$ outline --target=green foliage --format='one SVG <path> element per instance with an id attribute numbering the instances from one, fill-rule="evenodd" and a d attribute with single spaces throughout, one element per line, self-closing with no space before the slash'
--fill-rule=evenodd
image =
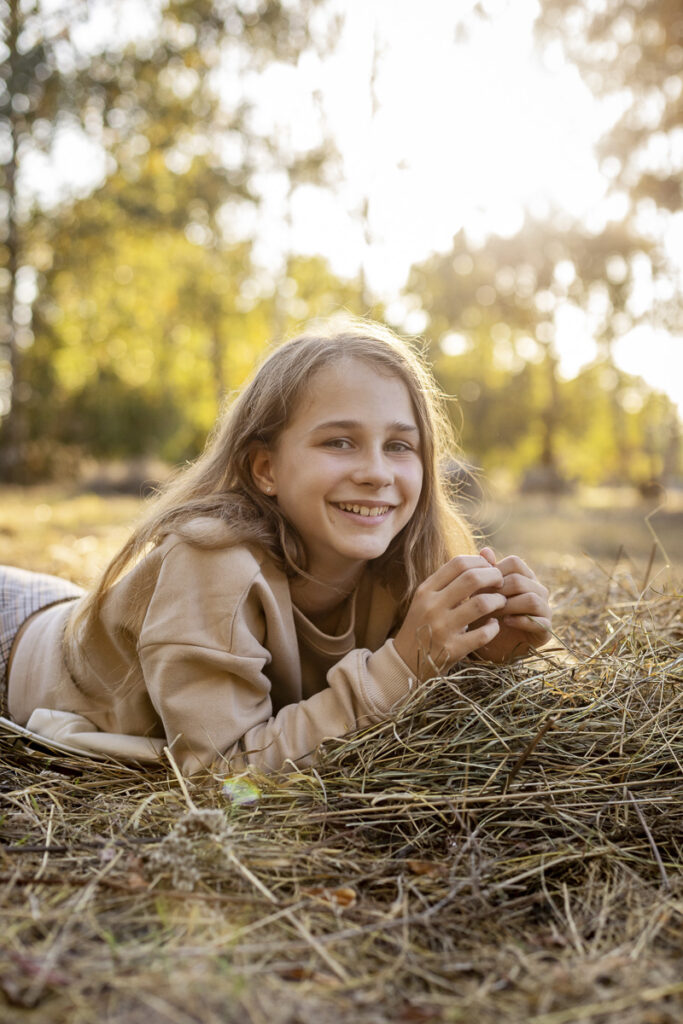
<path id="1" fill-rule="evenodd" d="M 679 335 L 683 324 L 680 283 L 680 258 L 666 242 L 666 236 L 680 212 L 683 195 L 683 161 L 681 157 L 680 134 L 683 121 L 683 23 L 680 4 L 671 0 L 609 0 L 600 4 L 567 3 L 563 0 L 540 0 L 537 24 L 538 38 L 542 45 L 559 48 L 576 67 L 600 104 L 611 104 L 617 118 L 595 147 L 607 184 L 608 194 L 621 204 L 624 244 L 615 250 L 617 278 L 608 273 L 604 282 L 611 289 L 629 290 L 629 280 L 619 281 L 618 256 L 639 258 L 638 247 L 647 252 L 646 273 L 653 277 L 653 299 L 647 315 L 651 321 Z M 614 334 L 623 334 L 630 326 L 623 320 Z M 583 264 L 579 262 L 579 273 L 583 277 Z"/>
<path id="2" fill-rule="evenodd" d="M 418 298 L 429 319 L 428 333 L 440 378 L 446 389 L 459 396 L 464 412 L 463 440 L 467 450 L 485 464 L 505 464 L 518 470 L 538 462 L 589 481 L 671 479 L 682 472 L 679 419 L 672 402 L 616 369 L 612 345 L 643 318 L 641 280 L 651 282 L 652 299 L 645 313 L 648 325 L 680 330 L 680 291 L 671 285 L 680 267 L 673 267 L 662 238 L 671 213 L 680 209 L 683 168 L 677 143 L 682 111 L 683 29 L 679 5 L 668 0 L 608 0 L 599 4 L 540 0 L 537 27 L 541 45 L 562 52 L 574 63 L 597 98 L 618 101 L 622 111 L 597 148 L 609 190 L 624 206 L 623 218 L 589 228 L 556 212 L 541 222 L 529 218 L 514 238 L 489 238 L 481 248 L 473 249 L 463 231 L 455 236 L 452 248 L 412 268 L 406 290 Z M 560 317 L 568 311 L 581 314 L 598 344 L 599 358 L 572 381 L 560 380 L 554 342 Z M 493 17 L 491 5 L 484 0 L 474 6 L 474 16 Z"/>
<path id="3" fill-rule="evenodd" d="M 291 333 L 299 322 L 355 304 L 355 285 L 337 279 L 321 257 L 290 259 L 286 278 L 255 294 L 257 274 L 249 242 L 220 248 L 194 244 L 180 231 L 154 229 L 146 225 L 123 225 L 112 216 L 110 231 L 100 238 L 89 224 L 101 213 L 105 220 L 110 203 L 104 190 L 75 205 L 53 229 L 56 251 L 64 253 L 42 276 L 34 313 L 35 344 L 26 352 L 24 374 L 31 394 L 26 403 L 31 438 L 49 437 L 102 457 L 153 454 L 175 462 L 199 453 L 227 392 L 241 384 L 271 336 L 276 311 L 285 312 L 285 333 Z"/>
<path id="4" fill-rule="evenodd" d="M 0 0 L 4 21 L 2 79 L 0 83 L 0 134 L 8 142 L 0 156 L 0 203 L 7 212 L 4 245 L 0 250 L 0 286 L 6 287 L 5 353 L 0 349 L 0 387 L 7 382 L 0 457 L 9 476 L 27 465 L 26 445 L 38 436 L 79 444 L 98 454 L 133 454 L 151 448 L 174 460 L 200 448 L 225 391 L 241 381 L 269 330 L 271 314 L 248 299 L 247 281 L 253 273 L 250 242 L 235 223 L 245 208 L 259 203 L 253 175 L 267 171 L 290 177 L 290 188 L 323 180 L 333 151 L 324 136 L 308 150 L 297 150 L 257 125 L 242 80 L 275 61 L 295 63 L 306 49 L 329 46 L 335 21 L 313 17 L 325 0 L 308 0 L 292 6 L 265 0 L 258 5 L 212 0 L 169 0 L 148 12 L 155 24 L 152 36 L 120 35 L 84 50 L 82 29 L 93 13 L 87 0 L 55 9 L 38 1 Z M 67 125 L 78 128 L 107 155 L 107 179 L 85 199 L 68 193 L 49 213 L 34 201 L 25 171 L 29 159 L 40 147 L 47 152 Z M 35 281 L 34 298 L 17 287 L 23 273 L 25 283 Z"/>
<path id="5" fill-rule="evenodd" d="M 680 6 L 675 0 L 612 0 L 594 5 L 563 0 L 540 0 L 538 28 L 541 41 L 560 46 L 580 71 L 592 92 L 600 98 L 619 96 L 621 112 L 615 124 L 600 142 L 599 154 L 616 187 L 625 190 L 633 198 L 633 209 L 643 200 L 654 202 L 660 209 L 675 212 L 680 209 L 683 183 L 683 166 L 676 156 L 676 137 L 683 119 L 683 93 L 680 87 L 680 77 L 683 70 L 683 24 Z"/>
<path id="6" fill-rule="evenodd" d="M 430 317 L 427 333 L 436 373 L 444 390 L 459 400 L 456 425 L 462 427 L 462 442 L 467 454 L 486 467 L 503 466 L 518 473 L 539 463 L 567 476 L 597 483 L 620 479 L 636 482 L 677 472 L 679 456 L 668 450 L 671 425 L 678 422 L 673 404 L 663 396 L 653 394 L 642 381 L 627 377 L 614 366 L 610 345 L 624 319 L 631 323 L 626 312 L 635 266 L 621 256 L 622 275 L 614 273 L 613 262 L 618 254 L 628 253 L 628 231 L 617 226 L 596 237 L 579 227 L 557 234 L 550 225 L 529 220 L 517 237 L 490 239 L 480 250 L 471 248 L 463 231 L 455 236 L 450 252 L 435 255 L 412 268 L 407 287 Z M 554 343 L 557 313 L 568 304 L 589 310 L 600 292 L 602 313 L 595 330 L 602 343 L 600 358 L 570 382 L 560 379 Z"/>
<path id="7" fill-rule="evenodd" d="M 93 13 L 88 0 L 57 6 L 37 0 L 1 0 L 0 85 L 0 297 L 0 394 L 9 381 L 13 403 L 0 431 L 0 464 L 29 473 L 50 463 L 46 448 L 114 457 L 155 454 L 175 462 L 197 454 L 225 396 L 240 385 L 269 341 L 292 334 L 306 321 L 342 310 L 364 315 L 370 304 L 364 281 L 340 281 L 322 257 L 290 254 L 282 271 L 271 276 L 254 264 L 254 231 L 244 227 L 258 202 L 258 173 L 283 175 L 289 198 L 300 184 L 329 183 L 335 150 L 323 132 L 307 151 L 260 128 L 241 82 L 275 62 L 295 63 L 308 47 L 327 47 L 335 31 L 324 0 L 240 2 L 233 0 L 169 0 L 148 10 L 155 29 L 146 37 L 118 37 L 84 49 L 82 30 Z M 515 238 L 492 238 L 476 251 L 460 231 L 449 250 L 413 267 L 407 287 L 429 315 L 427 338 L 439 381 L 458 401 L 452 411 L 468 455 L 486 467 L 505 466 L 519 474 L 536 463 L 591 482 L 673 476 L 681 472 L 678 420 L 671 402 L 616 370 L 611 346 L 638 322 L 638 275 L 652 279 L 652 292 L 663 295 L 672 270 L 655 231 L 644 231 L 641 214 L 656 205 L 664 218 L 680 204 L 681 169 L 673 147 L 681 112 L 680 70 L 683 65 L 680 12 L 669 0 L 609 0 L 600 6 L 541 0 L 538 28 L 544 43 L 563 46 L 597 96 L 622 95 L 625 111 L 599 149 L 614 189 L 627 195 L 627 214 L 597 232 L 554 215 L 545 223 L 529 218 Z M 107 155 L 105 179 L 86 197 L 67 189 L 48 211 L 32 192 L 26 168 L 37 152 L 48 155 L 65 128 L 81 131 Z M 571 381 L 560 379 L 555 342 L 559 319 L 567 309 L 585 316 L 599 345 L 599 358 Z M 671 326 L 678 309 L 675 296 L 647 312 L 652 323 Z"/>

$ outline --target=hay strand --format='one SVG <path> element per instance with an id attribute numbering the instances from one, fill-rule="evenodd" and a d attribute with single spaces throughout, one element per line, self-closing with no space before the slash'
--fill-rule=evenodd
<path id="1" fill-rule="evenodd" d="M 230 802 L 218 777 L 182 779 L 169 749 L 165 766 L 140 771 L 116 764 L 95 764 L 0 736 L 3 813 L 0 877 L 3 923 L 0 941 L 0 1021 L 28 1011 L 52 1022 L 126 1024 L 257 1022 L 452 1021 L 624 1024 L 672 1024 L 683 1015 L 680 969 L 683 944 L 683 632 L 679 587 L 652 586 L 644 596 L 627 577 L 605 584 L 596 576 L 559 578 L 555 591 L 561 643 L 534 659 L 507 668 L 465 663 L 447 678 L 436 678 L 413 695 L 394 719 L 328 745 L 314 769 L 268 778 L 247 774 L 255 799 Z"/>

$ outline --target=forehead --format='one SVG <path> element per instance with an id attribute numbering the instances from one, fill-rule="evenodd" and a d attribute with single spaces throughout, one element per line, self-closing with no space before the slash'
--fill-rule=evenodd
<path id="1" fill-rule="evenodd" d="M 385 366 L 355 357 L 346 357 L 321 367 L 312 374 L 308 381 L 291 421 L 318 418 L 331 419 L 336 417 L 362 420 L 390 415 L 391 419 L 409 421 L 417 425 L 417 419 L 408 386 L 400 376 Z"/>

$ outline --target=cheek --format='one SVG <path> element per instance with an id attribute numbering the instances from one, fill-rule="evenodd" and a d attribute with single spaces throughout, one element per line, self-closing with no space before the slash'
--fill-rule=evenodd
<path id="1" fill-rule="evenodd" d="M 422 465 L 416 467 L 412 476 L 412 490 L 414 499 L 417 504 L 422 491 L 424 480 L 424 474 Z"/>
<path id="2" fill-rule="evenodd" d="M 406 522 L 413 517 L 419 504 L 421 494 L 423 487 L 423 473 L 421 467 L 417 467 L 404 475 L 403 480 L 403 494 L 406 505 L 405 512 Z"/>

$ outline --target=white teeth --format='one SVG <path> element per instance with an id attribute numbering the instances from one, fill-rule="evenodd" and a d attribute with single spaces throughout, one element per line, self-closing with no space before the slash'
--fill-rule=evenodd
<path id="1" fill-rule="evenodd" d="M 389 511 L 389 506 L 370 507 L 362 505 L 343 503 L 338 503 L 338 507 L 343 510 L 352 512 L 367 517 L 376 517 L 385 514 Z"/>

